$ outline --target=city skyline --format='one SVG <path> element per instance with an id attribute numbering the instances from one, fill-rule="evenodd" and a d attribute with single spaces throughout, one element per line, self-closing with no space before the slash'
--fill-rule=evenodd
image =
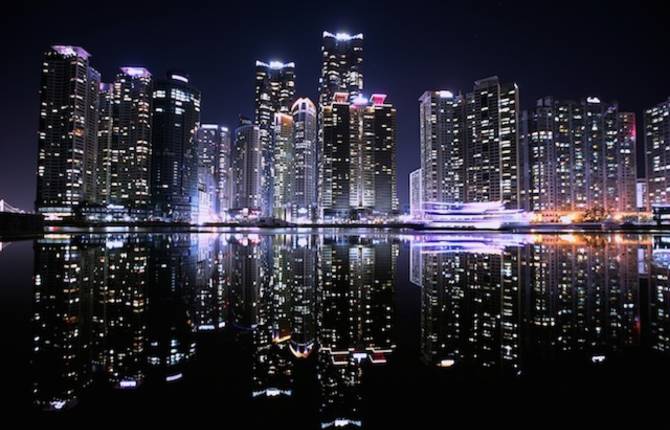
<path id="1" fill-rule="evenodd" d="M 390 8 L 379 23 L 361 18 L 370 12 L 370 5 L 362 5 L 354 12 L 334 11 L 333 17 L 320 17 L 308 6 L 285 24 L 301 19 L 305 21 L 300 30 L 306 36 L 299 41 L 290 36 L 291 30 L 280 31 L 274 26 L 256 26 L 253 36 L 244 28 L 226 28 L 224 34 L 239 37 L 241 55 L 224 55 L 225 61 L 203 64 L 200 57 L 230 46 L 226 40 L 221 41 L 221 48 L 188 47 L 198 40 L 209 41 L 206 30 L 191 27 L 191 37 L 175 41 L 173 36 L 160 40 L 129 42 L 121 29 L 129 24 L 114 23 L 109 33 L 119 37 L 119 48 L 114 48 L 103 42 L 105 36 L 91 35 L 88 27 L 66 31 L 51 23 L 45 24 L 45 16 L 51 11 L 57 19 L 69 19 L 60 12 L 46 5 L 27 12 L 18 7 L 9 14 L 39 25 L 41 30 L 23 44 L 20 51 L 10 46 L 8 55 L 15 60 L 16 67 L 3 72 L 7 83 L 20 69 L 22 85 L 10 86 L 8 96 L 0 107 L 5 119 L 3 150 L 14 142 L 19 144 L 16 151 L 6 151 L 0 181 L 0 195 L 15 206 L 31 210 L 34 197 L 35 152 L 37 71 L 41 52 L 54 43 L 80 45 L 92 54 L 92 63 L 101 73 L 103 82 L 111 82 L 120 65 L 144 66 L 159 78 L 174 66 L 187 71 L 192 82 L 203 94 L 202 123 L 212 122 L 234 128 L 238 113 L 251 116 L 253 101 L 253 69 L 256 59 L 296 61 L 296 94 L 317 100 L 319 52 L 319 37 L 322 31 L 347 31 L 365 34 L 364 93 L 368 97 L 371 90 L 387 93 L 398 111 L 398 194 L 403 208 L 408 205 L 408 173 L 419 167 L 418 98 L 426 89 L 467 89 L 475 80 L 497 74 L 503 82 L 516 82 L 520 88 L 522 109 L 532 109 L 536 99 L 549 95 L 562 100 L 596 96 L 608 101 L 618 101 L 621 111 L 634 112 L 637 117 L 637 135 L 641 137 L 644 111 L 668 99 L 661 77 L 665 59 L 656 55 L 651 63 L 617 61 L 622 47 L 628 47 L 633 59 L 655 52 L 663 43 L 662 30 L 654 17 L 654 6 L 644 5 L 627 9 L 625 17 L 620 10 L 608 11 L 608 20 L 598 19 L 598 5 L 589 5 L 581 18 L 566 18 L 570 9 L 553 11 L 546 23 L 548 29 L 551 22 L 589 22 L 590 28 L 583 27 L 578 34 L 609 34 L 619 49 L 604 49 L 599 60 L 577 66 L 563 64 L 553 57 L 538 53 L 540 42 L 548 38 L 551 31 L 540 28 L 535 41 L 519 40 L 508 58 L 494 51 L 517 35 L 496 23 L 487 33 L 480 29 L 460 35 L 445 49 L 432 41 L 424 48 L 413 42 L 455 30 L 444 27 L 430 28 L 414 24 L 404 31 L 400 30 L 400 9 Z M 454 20 L 453 29 L 468 27 L 467 23 L 479 20 L 490 23 L 504 17 L 529 18 L 535 15 L 514 5 L 445 6 L 461 13 L 462 21 Z M 559 35 L 552 43 L 557 51 L 565 43 L 575 60 L 590 58 L 590 50 L 575 44 L 578 35 Z M 159 29 L 175 20 L 180 10 L 169 5 L 158 14 L 167 18 L 166 24 L 155 20 L 146 23 Z M 624 42 L 616 38 L 615 24 L 626 18 L 634 30 Z M 440 11 L 438 4 L 420 4 L 410 14 L 429 15 L 428 11 Z M 432 56 L 424 60 L 420 54 L 431 47 L 437 48 Z M 221 65 L 233 69 L 219 78 L 215 78 Z M 160 59 L 160 46 L 170 46 L 166 59 Z M 6 28 L 21 33 L 14 22 Z M 643 167 L 638 149 L 638 174 Z M 552 69 L 551 79 L 547 78 L 546 68 Z M 445 63 L 456 58 L 456 67 Z M 224 79 L 233 74 L 244 78 Z M 521 67 L 536 64 L 537 68 Z"/>

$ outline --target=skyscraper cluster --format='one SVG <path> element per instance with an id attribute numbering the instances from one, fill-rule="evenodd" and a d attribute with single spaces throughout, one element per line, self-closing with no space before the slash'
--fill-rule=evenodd
<path id="1" fill-rule="evenodd" d="M 326 220 L 358 219 L 369 220 L 381 217 L 388 217 L 398 212 L 396 153 L 396 111 L 392 104 L 388 103 L 386 94 L 372 94 L 369 98 L 363 97 L 363 35 L 335 34 L 323 32 L 322 65 L 319 89 L 318 209 L 320 218 Z"/>
<path id="2" fill-rule="evenodd" d="M 41 84 L 36 208 L 49 219 L 76 218 L 97 221 L 172 221 L 194 223 L 272 219 L 295 223 L 391 220 L 400 213 L 397 193 L 396 110 L 384 93 L 363 94 L 363 35 L 323 32 L 317 104 L 296 94 L 296 66 L 294 62 L 255 61 L 255 105 L 253 118 L 240 117 L 239 126 L 232 131 L 220 124 L 201 124 L 201 94 L 185 73 L 174 71 L 157 79 L 144 67 L 121 67 L 113 81 L 105 84 L 90 63 L 90 54 L 80 47 L 56 45 L 44 54 Z M 644 111 L 644 143 L 646 179 L 637 179 L 637 119 L 634 113 L 620 110 L 618 104 L 590 96 L 576 101 L 542 97 L 533 109 L 521 110 L 518 84 L 492 77 L 476 81 L 469 92 L 458 93 L 446 90 L 427 90 L 419 99 L 421 166 L 410 179 L 410 216 L 415 219 L 430 218 L 428 214 L 494 204 L 533 213 L 536 220 L 548 222 L 587 220 L 622 219 L 670 202 L 670 177 L 667 173 L 670 135 L 670 100 Z"/>
<path id="3" fill-rule="evenodd" d="M 42 74 L 37 197 L 36 210 L 51 219 L 75 218 L 93 221 L 137 221 L 152 220 L 200 223 L 213 221 L 274 219 L 292 222 L 311 222 L 322 219 L 341 221 L 356 219 L 387 218 L 398 213 L 395 133 L 396 111 L 383 94 L 363 97 L 362 51 L 363 35 L 322 33 L 322 67 L 317 105 L 308 98 L 295 96 L 295 62 L 257 61 L 255 67 L 255 106 L 253 119 L 240 117 L 240 125 L 232 133 L 222 124 L 200 124 L 201 93 L 183 72 L 170 72 L 164 79 L 157 79 L 144 67 L 122 67 L 112 83 L 102 83 L 99 73 L 90 66 L 90 55 L 80 47 L 55 46 L 45 53 Z"/>
<path id="4" fill-rule="evenodd" d="M 410 174 L 410 215 L 415 219 L 425 217 L 434 210 L 455 210 L 467 203 L 497 202 L 509 209 L 522 209 L 533 213 L 536 220 L 548 222 L 586 220 L 621 219 L 637 215 L 640 210 L 649 210 L 649 205 L 670 203 L 667 194 L 665 158 L 669 152 L 668 101 L 645 111 L 645 139 L 647 180 L 637 180 L 637 138 L 635 113 L 620 110 L 617 103 L 601 101 L 598 97 L 587 97 L 576 101 L 541 98 L 533 110 L 522 111 L 519 102 L 519 87 L 513 83 L 501 83 L 496 76 L 475 82 L 473 91 L 464 95 L 445 91 L 426 91 L 419 100 L 420 124 L 421 168 Z"/>
<path id="5" fill-rule="evenodd" d="M 92 220 L 115 220 L 136 221 L 154 219 L 169 221 L 197 222 L 199 209 L 199 186 L 209 172 L 217 176 L 213 181 L 218 184 L 221 147 L 199 149 L 200 106 L 201 95 L 184 73 L 170 72 L 163 78 L 156 78 L 144 67 L 121 67 L 112 83 L 101 83 L 100 74 L 90 64 L 90 54 L 80 47 L 58 45 L 45 52 L 42 64 L 36 208 L 48 218 L 57 219 L 77 217 Z M 226 198 L 218 194 L 212 200 L 217 202 Z M 217 193 L 221 192 L 219 184 L 210 189 Z"/>

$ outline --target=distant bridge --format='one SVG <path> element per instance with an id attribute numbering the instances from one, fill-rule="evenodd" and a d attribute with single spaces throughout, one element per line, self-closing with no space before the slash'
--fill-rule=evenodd
<path id="1" fill-rule="evenodd" d="M 17 213 L 26 213 L 26 212 L 13 206 L 8 203 L 3 199 L 0 199 L 0 212 Z"/>
<path id="2" fill-rule="evenodd" d="M 0 237 L 7 236 L 12 236 L 35 233 L 43 231 L 43 226 L 44 220 L 42 215 L 27 212 L 11 205 L 5 199 L 0 199 Z"/>

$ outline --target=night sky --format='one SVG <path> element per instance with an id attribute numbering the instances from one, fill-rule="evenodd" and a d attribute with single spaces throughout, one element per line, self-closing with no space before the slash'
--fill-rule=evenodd
<path id="1" fill-rule="evenodd" d="M 41 53 L 52 44 L 80 45 L 92 54 L 92 65 L 102 73 L 103 81 L 111 81 L 121 65 L 146 66 L 156 77 L 173 68 L 187 71 L 203 95 L 202 122 L 218 122 L 235 128 L 239 114 L 253 116 L 255 59 L 292 61 L 296 62 L 297 95 L 316 99 L 320 62 L 320 45 L 322 31 L 364 33 L 364 93 L 383 92 L 398 110 L 398 155 L 399 195 L 402 206 L 408 203 L 408 174 L 419 165 L 418 97 L 428 88 L 468 92 L 474 80 L 493 75 L 519 84 L 523 108 L 531 108 L 537 98 L 548 95 L 563 99 L 596 96 L 608 101 L 618 101 L 621 109 L 638 113 L 638 132 L 642 123 L 641 111 L 670 97 L 670 26 L 662 2 L 565 2 L 551 1 L 519 2 L 375 1 L 315 1 L 175 2 L 41 2 L 28 0 L 3 6 L 0 28 L 4 47 L 0 104 L 0 196 L 15 206 L 32 210 L 34 198 Z"/>

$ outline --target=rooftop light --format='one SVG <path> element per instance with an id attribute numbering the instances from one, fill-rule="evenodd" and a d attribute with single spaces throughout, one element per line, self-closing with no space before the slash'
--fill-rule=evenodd
<path id="1" fill-rule="evenodd" d="M 129 66 L 125 67 L 121 67 L 122 74 L 123 73 L 131 77 L 151 77 L 151 74 L 146 68 L 142 67 L 136 67 Z"/>

